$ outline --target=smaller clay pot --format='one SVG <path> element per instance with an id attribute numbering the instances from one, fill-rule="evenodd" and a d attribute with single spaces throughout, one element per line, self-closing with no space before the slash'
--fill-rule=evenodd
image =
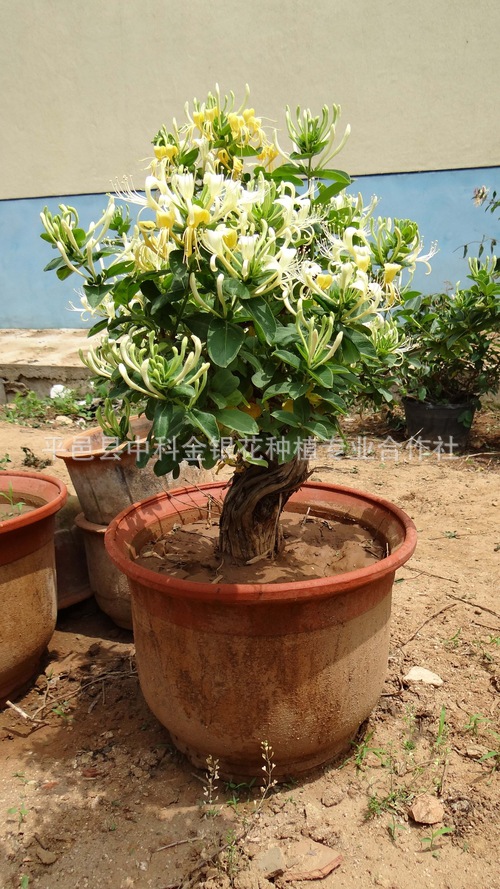
<path id="1" fill-rule="evenodd" d="M 93 427 L 65 440 L 60 448 L 56 452 L 56 456 L 64 461 L 84 514 L 88 521 L 100 525 L 107 525 L 123 508 L 152 494 L 163 492 L 168 485 L 165 480 L 155 475 L 153 471 L 153 461 L 144 468 L 140 469 L 136 466 L 137 455 L 132 442 L 120 444 L 112 448 L 108 447 L 113 441 L 106 437 L 100 427 Z M 131 430 L 137 441 L 135 447 L 144 446 L 151 424 L 146 418 L 131 418 Z"/>
<path id="2" fill-rule="evenodd" d="M 81 507 L 76 496 L 69 496 L 65 505 L 56 516 L 56 528 L 54 537 L 57 581 L 57 600 L 58 610 L 64 609 L 92 597 L 93 593 L 90 587 L 83 536 L 82 532 L 75 524 L 76 515 L 81 511 Z"/>
<path id="3" fill-rule="evenodd" d="M 101 610 L 106 614 L 119 626 L 126 629 L 132 629 L 131 603 L 128 582 L 125 576 L 112 562 L 106 551 L 104 543 L 104 534 L 108 526 L 91 522 L 81 513 L 75 517 L 75 524 L 82 534 L 85 548 L 90 587 Z"/>

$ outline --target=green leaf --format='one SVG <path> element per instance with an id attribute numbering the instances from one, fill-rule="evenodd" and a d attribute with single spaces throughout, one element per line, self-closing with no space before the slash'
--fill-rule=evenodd
<path id="1" fill-rule="evenodd" d="M 331 424 L 321 421 L 311 419 L 305 424 L 303 428 L 317 438 L 321 440 L 329 440 L 335 434 L 336 430 L 332 428 Z"/>
<path id="2" fill-rule="evenodd" d="M 277 358 L 298 370 L 301 365 L 301 361 L 300 357 L 286 350 L 279 349 L 273 353 L 273 357 Z"/>
<path id="3" fill-rule="evenodd" d="M 153 301 L 157 299 L 160 296 L 161 292 L 155 281 L 150 279 L 142 281 L 140 289 L 142 293 L 148 300 Z"/>
<path id="4" fill-rule="evenodd" d="M 245 339 L 245 333 L 243 329 L 233 324 L 225 319 L 213 318 L 210 323 L 207 336 L 207 346 L 210 359 L 219 367 L 227 367 L 234 359 L 237 355 Z"/>
<path id="5" fill-rule="evenodd" d="M 52 260 L 44 267 L 43 271 L 50 271 L 58 269 L 58 268 L 67 267 L 62 257 L 58 255 L 58 257 Z"/>
<path id="6" fill-rule="evenodd" d="M 139 290 L 139 283 L 130 277 L 127 277 L 120 280 L 114 287 L 114 298 L 119 304 L 126 305 Z"/>
<path id="7" fill-rule="evenodd" d="M 214 374 L 210 382 L 210 392 L 215 391 L 223 395 L 228 395 L 239 387 L 239 378 L 229 370 L 222 368 Z"/>
<path id="8" fill-rule="evenodd" d="M 256 435 L 259 431 L 259 427 L 255 420 L 248 414 L 242 411 L 235 409 L 225 409 L 216 413 L 216 418 L 219 423 L 229 429 L 244 435 Z"/>
<path id="9" fill-rule="evenodd" d="M 123 261 L 118 263 L 110 265 L 106 270 L 106 274 L 108 278 L 132 272 L 134 269 L 134 262 L 130 261 Z"/>
<path id="10" fill-rule="evenodd" d="M 155 409 L 153 424 L 154 432 L 156 440 L 164 441 L 171 439 L 178 434 L 184 425 L 186 413 L 185 408 L 178 405 L 174 405 L 170 403 L 158 402 Z"/>
<path id="11" fill-rule="evenodd" d="M 331 169 L 314 169 L 314 176 L 319 179 L 335 181 L 339 183 L 343 183 L 343 188 L 344 188 L 351 184 L 352 180 L 348 173 L 343 171 Z"/>
<path id="12" fill-rule="evenodd" d="M 286 394 L 287 397 L 294 399 L 299 398 L 305 394 L 309 388 L 309 384 L 305 382 L 304 383 L 294 382 L 285 379 L 285 380 L 273 384 L 265 390 L 262 397 L 265 401 L 278 395 Z"/>
<path id="13" fill-rule="evenodd" d="M 105 329 L 108 325 L 108 318 L 103 318 L 89 329 L 87 333 L 87 337 L 89 338 Z"/>
<path id="14" fill-rule="evenodd" d="M 296 427 L 300 425 L 300 421 L 292 412 L 283 410 L 277 410 L 273 411 L 271 415 L 282 423 L 292 427 Z"/>
<path id="15" fill-rule="evenodd" d="M 108 293 L 113 290 L 114 285 L 101 283 L 91 284 L 86 283 L 83 286 L 84 291 L 88 300 L 89 304 L 92 308 L 96 308 L 102 301 L 106 295 Z"/>
<path id="16" fill-rule="evenodd" d="M 255 297 L 245 302 L 245 308 L 251 316 L 254 322 L 255 328 L 260 340 L 265 343 L 272 343 L 276 332 L 276 320 L 267 302 L 261 297 Z"/>
<path id="17" fill-rule="evenodd" d="M 241 300 L 248 300 L 251 296 L 251 292 L 242 281 L 231 278 L 224 278 L 222 285 L 222 290 L 224 295 L 230 298 L 236 297 Z"/>
<path id="18" fill-rule="evenodd" d="M 177 469 L 179 461 L 174 455 L 173 453 L 165 453 L 163 452 L 153 465 L 153 471 L 156 476 L 162 476 L 172 472 Z"/>
<path id="19" fill-rule="evenodd" d="M 218 441 L 220 437 L 219 428 L 215 416 L 211 413 L 205 412 L 194 408 L 186 412 L 186 418 L 196 427 L 203 432 L 209 442 Z"/>
<path id="20" fill-rule="evenodd" d="M 265 389 L 270 383 L 273 377 L 275 372 L 274 368 L 271 369 L 261 368 L 254 373 L 251 378 L 251 381 L 255 388 L 260 389 Z"/>
<path id="21" fill-rule="evenodd" d="M 64 267 L 58 268 L 56 272 L 57 278 L 62 281 L 69 277 L 73 272 L 72 270 L 65 266 Z M 85 290 L 86 285 L 83 285 Z"/>
<path id="22" fill-rule="evenodd" d="M 341 182 L 335 182 L 331 185 L 323 188 L 319 187 L 319 193 L 312 203 L 315 205 L 326 203 L 333 197 L 340 193 L 345 187 L 345 185 Z"/>
<path id="23" fill-rule="evenodd" d="M 311 377 L 321 386 L 325 388 L 331 389 L 333 386 L 333 374 L 331 370 L 326 366 L 320 366 L 313 372 L 311 369 L 310 373 Z"/>

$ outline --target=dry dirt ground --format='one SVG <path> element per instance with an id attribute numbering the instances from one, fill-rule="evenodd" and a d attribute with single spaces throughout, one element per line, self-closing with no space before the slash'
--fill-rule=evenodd
<path id="1" fill-rule="evenodd" d="M 277 887 L 413 889 L 416 882 L 428 889 L 500 889 L 499 844 L 500 706 L 500 410 L 496 409 L 477 416 L 469 451 L 457 459 L 414 452 L 378 418 L 350 418 L 344 425 L 352 446 L 349 456 L 337 457 L 339 447 L 319 452 L 315 477 L 379 493 L 406 509 L 417 525 L 420 540 L 412 561 L 398 573 L 394 591 L 391 652 L 387 680 L 378 705 L 345 757 L 298 781 L 268 789 L 264 799 L 256 787 L 228 785 L 206 772 L 196 772 L 176 750 L 143 701 L 135 672 L 133 634 L 114 626 L 90 598 L 60 612 L 57 628 L 34 688 L 15 702 L 25 716 L 8 707 L 0 713 L 0 886 L 33 889 L 166 889 L 172 887 L 259 889 Z M 73 430 L 52 425 L 29 429 L 0 421 L 0 456 L 9 453 L 13 468 L 21 468 L 24 445 L 40 456 L 54 438 Z M 431 685 L 404 678 L 417 665 L 437 674 L 443 684 Z M 413 807 L 422 795 L 430 797 L 432 825 Z M 56 460 L 43 471 L 66 478 L 64 466 Z"/>

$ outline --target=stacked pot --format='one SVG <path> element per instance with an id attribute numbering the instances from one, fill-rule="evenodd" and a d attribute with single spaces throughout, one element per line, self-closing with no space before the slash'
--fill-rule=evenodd
<path id="1" fill-rule="evenodd" d="M 112 563 L 105 549 L 104 534 L 110 522 L 123 510 L 133 504 L 162 492 L 172 485 L 171 476 L 155 476 L 152 460 L 144 469 L 137 466 L 137 455 L 139 450 L 146 447 L 146 440 L 152 424 L 147 419 L 135 417 L 130 420 L 130 430 L 135 441 L 117 444 L 103 433 L 101 427 L 93 427 L 65 440 L 55 455 L 64 461 L 82 510 L 75 518 L 75 524 L 83 535 L 90 586 L 99 606 L 117 625 L 132 630 L 131 601 L 127 577 Z M 212 480 L 212 473 L 186 464 L 176 485 L 183 483 L 196 483 Z"/>
<path id="2" fill-rule="evenodd" d="M 127 579 L 110 560 L 104 547 L 104 534 L 108 525 L 116 515 L 129 505 L 164 490 L 166 486 L 165 481 L 155 476 L 151 464 L 140 470 L 136 464 L 138 446 L 144 445 L 151 424 L 144 418 L 132 418 L 131 431 L 136 440 L 132 448 L 129 443 L 114 446 L 113 440 L 105 436 L 100 427 L 91 428 L 65 440 L 55 455 L 64 461 L 82 510 L 75 518 L 75 523 L 83 535 L 90 585 L 99 607 L 118 625 L 127 629 L 132 629 L 130 596 Z"/>

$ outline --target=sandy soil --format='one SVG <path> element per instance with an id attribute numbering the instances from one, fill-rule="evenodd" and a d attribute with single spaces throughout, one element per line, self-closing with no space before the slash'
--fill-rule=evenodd
<path id="1" fill-rule="evenodd" d="M 32 690 L 15 702 L 29 719 L 9 707 L 0 713 L 0 886 L 33 889 L 160 889 L 193 886 L 209 889 L 264 889 L 271 886 L 412 889 L 417 881 L 428 889 L 500 888 L 498 865 L 500 742 L 499 711 L 500 671 L 500 411 L 484 411 L 476 420 L 469 451 L 457 459 L 414 453 L 377 418 L 353 418 L 344 425 L 352 444 L 351 455 L 341 458 L 333 448 L 317 452 L 315 477 L 382 494 L 404 508 L 416 522 L 420 542 L 410 563 L 399 571 L 394 590 L 392 645 L 387 680 L 377 708 L 354 742 L 350 755 L 311 774 L 307 779 L 271 788 L 263 801 L 258 789 L 210 781 L 210 772 L 196 772 L 176 750 L 143 701 L 135 672 L 133 634 L 114 625 L 97 607 L 92 597 L 61 612 L 44 667 Z M 21 468 L 24 446 L 46 459 L 56 437 L 71 434 L 71 427 L 20 428 L 0 421 L 0 458 L 8 452 L 14 468 Z M 421 795 L 431 797 L 434 825 L 418 823 L 410 812 Z M 404 678 L 417 665 L 440 676 L 443 684 L 431 685 Z M 63 463 L 56 461 L 44 470 L 68 480 Z"/>

